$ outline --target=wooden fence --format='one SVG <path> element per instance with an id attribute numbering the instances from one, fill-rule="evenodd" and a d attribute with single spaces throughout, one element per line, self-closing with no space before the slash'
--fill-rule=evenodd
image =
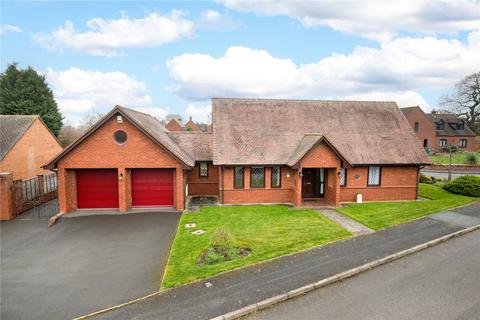
<path id="1" fill-rule="evenodd" d="M 50 173 L 52 174 L 41 175 L 25 180 L 14 180 L 12 188 L 13 206 L 13 212 L 15 216 L 41 204 L 57 198 L 57 177 L 56 173 Z"/>

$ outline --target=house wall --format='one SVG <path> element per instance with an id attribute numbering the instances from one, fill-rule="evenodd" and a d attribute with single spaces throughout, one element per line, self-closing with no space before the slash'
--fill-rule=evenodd
<path id="1" fill-rule="evenodd" d="M 131 205 L 130 168 L 170 168 L 175 169 L 174 190 L 174 204 L 177 210 L 184 210 L 184 176 L 183 169 L 179 161 L 124 118 L 123 123 L 117 123 L 116 118 L 112 118 L 99 128 L 57 163 L 58 173 L 58 186 L 60 211 L 67 212 L 76 209 L 76 202 L 75 169 L 102 168 L 113 168 L 123 174 L 123 178 L 119 183 L 119 210 L 123 212 L 129 209 Z M 121 145 L 116 143 L 113 137 L 116 130 L 124 130 L 127 134 L 127 141 Z"/>
<path id="2" fill-rule="evenodd" d="M 250 167 L 244 167 L 244 189 L 234 189 L 234 167 L 224 167 L 224 186 L 223 195 L 225 204 L 259 203 L 293 203 L 293 197 L 295 185 L 295 180 L 297 175 L 297 171 L 288 167 L 281 167 L 281 188 L 271 188 L 271 168 L 267 167 L 265 169 L 265 188 L 250 188 Z M 221 175 L 220 177 L 220 187 L 221 185 Z"/>
<path id="3" fill-rule="evenodd" d="M 438 141 L 436 135 L 436 127 L 432 122 L 420 108 L 415 109 L 410 111 L 406 117 L 413 131 L 415 122 L 419 122 L 419 131 L 415 133 L 420 143 L 423 147 L 424 138 L 428 140 L 428 147 L 433 150 L 438 150 Z"/>
<path id="4" fill-rule="evenodd" d="M 361 193 L 364 201 L 374 201 L 415 200 L 417 196 L 418 167 L 414 166 L 383 166 L 381 170 L 381 186 L 367 186 L 368 176 L 368 167 L 347 168 L 347 183 L 345 187 L 340 187 L 340 202 L 351 202 L 356 201 L 356 195 Z"/>
<path id="5" fill-rule="evenodd" d="M 435 150 L 440 150 L 440 139 L 446 139 L 448 145 L 456 146 L 457 147 L 459 151 L 474 151 L 477 149 L 476 144 L 476 137 L 474 136 L 437 136 L 436 139 L 436 146 Z M 467 139 L 467 147 L 465 148 L 460 148 L 459 145 L 460 139 Z"/>
<path id="6" fill-rule="evenodd" d="M 199 162 L 187 173 L 188 193 L 189 196 L 202 195 L 219 195 L 219 167 L 213 165 L 213 163 L 208 162 L 208 177 L 200 177 L 199 172 Z"/>
<path id="7" fill-rule="evenodd" d="M 57 154 L 61 152 L 62 148 L 58 141 L 39 118 L 35 119 L 30 127 L 0 163 L 0 172 L 12 172 L 14 180 L 21 179 L 28 179 L 34 177 L 39 174 L 47 174 L 52 171 L 42 169 L 41 166 L 47 162 Z"/>

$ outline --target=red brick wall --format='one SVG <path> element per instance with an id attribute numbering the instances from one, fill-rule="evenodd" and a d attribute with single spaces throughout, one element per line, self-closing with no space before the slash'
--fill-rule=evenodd
<path id="1" fill-rule="evenodd" d="M 417 195 L 417 173 L 418 167 L 401 167 L 383 166 L 381 174 L 381 186 L 367 186 L 368 172 L 368 167 L 357 167 L 347 169 L 347 185 L 344 187 L 340 187 L 340 201 L 345 202 L 349 202 L 356 201 L 356 195 L 361 192 L 364 201 L 411 200 L 415 200 Z"/>
<path id="2" fill-rule="evenodd" d="M 40 167 L 57 154 L 61 152 L 62 148 L 57 140 L 39 118 L 36 118 L 30 127 L 0 163 L 0 172 L 12 172 L 14 180 L 21 179 L 28 179 L 40 174 L 47 174 L 52 172 L 44 169 Z"/>
<path id="3" fill-rule="evenodd" d="M 10 173 L 0 173 L 0 220 L 11 220 L 15 218 L 13 206 L 12 187 L 13 189 L 13 175 Z"/>
<path id="4" fill-rule="evenodd" d="M 420 144 L 423 146 L 424 139 L 428 139 L 428 147 L 435 151 L 438 146 L 438 142 L 436 136 L 436 128 L 435 126 L 421 109 L 415 109 L 410 111 L 406 117 L 413 131 L 415 122 L 419 122 L 419 130 L 416 134 Z"/>
<path id="5" fill-rule="evenodd" d="M 459 151 L 475 151 L 476 149 L 476 137 L 474 136 L 438 136 L 436 139 L 436 146 L 435 150 L 440 150 L 440 145 L 439 147 L 440 139 L 446 139 L 448 145 L 456 146 L 457 147 Z M 467 139 L 467 147 L 465 148 L 460 148 L 459 145 L 460 139 Z"/>
<path id="6" fill-rule="evenodd" d="M 231 204 L 254 203 L 293 203 L 293 191 L 295 187 L 295 182 L 296 170 L 286 167 L 281 167 L 281 188 L 271 188 L 271 168 L 267 167 L 265 169 L 265 188 L 250 188 L 250 167 L 244 167 L 244 189 L 234 189 L 234 168 L 228 167 L 224 169 L 224 204 Z"/>
<path id="7" fill-rule="evenodd" d="M 199 177 L 199 162 L 188 172 L 188 191 L 189 195 L 219 195 L 219 167 L 215 166 L 211 163 L 208 163 L 208 177 Z"/>
<path id="8" fill-rule="evenodd" d="M 130 179 L 129 168 L 175 168 L 174 199 L 176 210 L 184 210 L 184 184 L 183 169 L 180 162 L 125 119 L 123 123 L 117 123 L 115 116 L 98 129 L 56 164 L 59 170 L 59 203 L 61 211 L 67 212 L 76 208 L 76 192 L 74 171 L 65 169 L 86 168 L 116 168 L 119 173 L 123 173 L 123 179 L 119 184 L 119 192 L 120 210 L 124 211 L 128 209 L 131 203 Z M 128 137 L 126 143 L 120 145 L 116 143 L 113 137 L 114 132 L 121 129 L 126 132 Z"/>

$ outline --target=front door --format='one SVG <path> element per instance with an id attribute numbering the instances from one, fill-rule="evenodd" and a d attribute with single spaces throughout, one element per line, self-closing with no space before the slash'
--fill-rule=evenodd
<path id="1" fill-rule="evenodd" d="M 303 176 L 302 179 L 302 198 L 315 198 L 324 197 L 325 183 L 324 168 L 304 168 L 302 171 Z"/>

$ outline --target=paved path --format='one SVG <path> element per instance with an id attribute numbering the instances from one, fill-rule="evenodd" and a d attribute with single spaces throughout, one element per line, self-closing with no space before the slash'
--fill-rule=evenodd
<path id="1" fill-rule="evenodd" d="M 345 228 L 355 236 L 369 234 L 375 231 L 343 214 L 333 209 L 325 208 L 321 209 L 317 209 L 318 212 L 327 218 L 335 222 Z"/>
<path id="2" fill-rule="evenodd" d="M 377 259 L 462 229 L 458 224 L 432 219 L 427 217 L 396 227 L 338 242 L 321 247 L 276 259 L 252 266 L 216 276 L 208 279 L 214 286 L 205 287 L 205 281 L 195 283 L 175 289 L 167 291 L 139 303 L 133 304 L 96 317 L 102 319 L 173 319 L 177 320 L 188 319 L 209 319 L 257 302 L 331 276 L 341 272 Z M 467 208 L 463 208 L 462 214 L 477 217 L 480 224 L 480 203 L 475 203 Z"/>
<path id="3" fill-rule="evenodd" d="M 124 302 L 155 291 L 159 288 L 170 245 L 176 230 L 180 214 L 176 212 L 164 213 L 155 213 L 151 212 L 116 216 L 97 216 L 63 219 L 51 228 L 47 228 L 47 220 L 14 220 L 1 223 L 1 268 L 0 272 L 1 310 L 0 318 L 4 320 L 13 319 L 68 319 Z"/>
<path id="4" fill-rule="evenodd" d="M 57 199 L 55 199 L 50 201 L 33 208 L 22 213 L 15 218 L 18 220 L 47 220 L 51 217 L 55 215 L 59 212 Z"/>
<path id="5" fill-rule="evenodd" d="M 478 320 L 480 316 L 480 297 L 478 289 L 480 288 L 480 230 L 473 232 L 377 268 L 357 276 L 282 303 L 254 314 L 246 319 L 253 320 L 327 319 L 346 320 L 378 320 L 389 319 L 402 320 L 413 319 L 436 320 L 465 319 Z"/>

